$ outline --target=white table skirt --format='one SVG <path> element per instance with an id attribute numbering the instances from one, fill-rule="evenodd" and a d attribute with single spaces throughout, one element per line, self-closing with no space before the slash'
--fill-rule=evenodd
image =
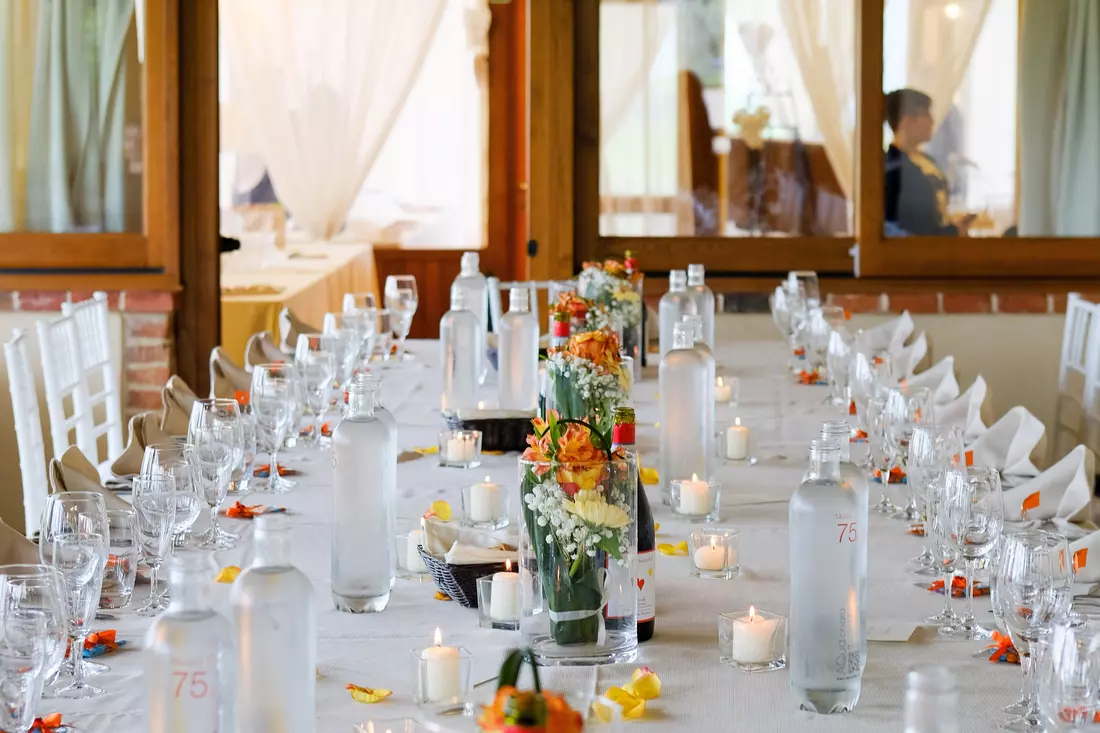
<path id="1" fill-rule="evenodd" d="M 799 711 L 791 701 L 786 671 L 753 675 L 717 665 L 716 615 L 749 605 L 787 614 L 789 598 L 787 504 L 805 469 L 806 445 L 836 410 L 824 406 L 825 388 L 794 385 L 781 376 L 785 353 L 778 341 L 729 344 L 719 350 L 719 362 L 741 379 L 740 407 L 719 406 L 720 429 L 738 416 L 755 430 L 761 463 L 753 467 L 718 466 L 722 492 L 722 524 L 740 529 L 741 576 L 727 582 L 690 578 L 688 557 L 657 556 L 657 619 L 654 640 L 641 645 L 638 664 L 652 667 L 662 677 L 662 697 L 650 703 L 646 718 L 623 727 L 664 731 L 900 731 L 906 669 L 916 664 L 944 664 L 954 669 L 960 684 L 960 731 L 996 731 L 1000 707 L 1013 701 L 1020 685 L 1020 668 L 973 657 L 979 643 L 940 640 L 933 629 L 921 628 L 909 643 L 871 643 L 859 704 L 851 715 L 819 716 Z M 289 508 L 293 527 L 295 563 L 312 581 L 319 615 L 317 732 L 345 732 L 367 719 L 414 716 L 415 670 L 410 650 L 430 645 L 433 630 L 440 626 L 446 643 L 465 646 L 474 652 L 473 681 L 493 677 L 504 653 L 521 642 L 518 633 L 478 628 L 476 611 L 434 599 L 434 585 L 399 580 L 384 613 L 357 615 L 336 612 L 329 597 L 329 537 L 332 514 L 330 461 L 318 454 L 296 450 L 285 453 L 284 462 L 303 471 L 296 489 L 274 501 Z M 150 622 L 123 611 L 120 620 L 96 625 L 115 627 L 131 645 L 104 659 L 113 671 L 93 679 L 109 693 L 91 701 L 43 700 L 41 713 L 57 711 L 86 733 L 144 732 L 140 645 Z M 939 610 L 943 598 L 916 586 L 920 578 L 906 573 L 903 563 L 920 551 L 920 541 L 905 534 L 903 524 L 872 514 L 869 544 L 869 627 L 917 621 Z M 383 400 L 398 418 L 400 449 L 434 445 L 439 428 L 436 342 L 412 342 L 417 361 L 384 374 Z M 490 474 L 495 481 L 518 487 L 516 455 L 487 456 L 481 468 L 465 470 L 439 467 L 433 455 L 398 466 L 398 532 L 414 528 L 432 500 L 447 499 L 458 513 L 461 487 Z M 634 665 L 543 670 L 544 683 L 552 689 L 588 694 L 628 681 Z M 635 390 L 639 448 L 645 465 L 657 466 L 656 371 L 651 368 Z M 691 525 L 672 517 L 653 486 L 648 490 L 660 529 L 658 543 L 687 540 Z M 343 686 L 347 683 L 394 689 L 394 696 L 380 705 L 355 703 Z M 245 536 L 238 549 L 218 554 L 219 565 L 243 565 L 250 543 L 248 522 L 226 522 Z M 229 585 L 216 588 L 217 605 L 228 615 Z M 990 620 L 988 598 L 977 600 L 979 618 Z M 455 730 L 474 730 L 470 720 L 446 723 Z M 495 683 L 476 690 L 480 700 L 490 699 Z M 255 496 L 245 502 L 272 501 L 273 497 Z"/>

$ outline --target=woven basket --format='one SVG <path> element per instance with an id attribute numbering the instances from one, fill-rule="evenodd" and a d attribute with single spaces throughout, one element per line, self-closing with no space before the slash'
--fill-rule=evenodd
<path id="1" fill-rule="evenodd" d="M 476 583 L 479 578 L 499 572 L 505 571 L 505 563 L 491 563 L 456 565 L 451 565 L 427 552 L 422 545 L 418 545 L 417 549 L 439 590 L 446 594 L 461 605 L 468 608 L 478 608 L 478 603 Z"/>
<path id="2" fill-rule="evenodd" d="M 527 446 L 526 439 L 531 430 L 531 418 L 497 418 L 462 420 L 455 415 L 445 415 L 445 420 L 448 428 L 452 430 L 479 430 L 482 434 L 482 451 L 522 452 Z"/>

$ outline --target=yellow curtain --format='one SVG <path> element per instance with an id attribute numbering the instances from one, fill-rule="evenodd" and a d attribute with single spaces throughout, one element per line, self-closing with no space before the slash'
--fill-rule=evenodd
<path id="1" fill-rule="evenodd" d="M 18 231 L 23 227 L 24 217 L 28 149 L 30 129 L 33 75 L 26 72 L 34 67 L 35 37 L 38 4 L 37 0 L 6 0 L 0 7 L 0 232 Z"/>

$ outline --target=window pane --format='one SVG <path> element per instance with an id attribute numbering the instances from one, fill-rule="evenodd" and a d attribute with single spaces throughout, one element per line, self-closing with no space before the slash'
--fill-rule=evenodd
<path id="1" fill-rule="evenodd" d="M 949 236 L 1100 236 L 1100 207 L 1096 207 L 1095 192 L 1100 185 L 1100 38 L 1100 6 L 1069 0 L 887 0 L 884 22 L 884 90 L 887 94 L 885 201 L 887 235 L 926 234 Z"/>
<path id="2" fill-rule="evenodd" d="M 851 231 L 855 121 L 854 48 L 854 1 L 840 0 L 600 0 L 600 231 L 602 235 L 667 236 L 843 236 Z"/>
<path id="3" fill-rule="evenodd" d="M 5 0 L 0 7 L 0 136 L 0 232 L 142 232 L 143 165 L 142 114 L 144 76 L 134 0 Z"/>

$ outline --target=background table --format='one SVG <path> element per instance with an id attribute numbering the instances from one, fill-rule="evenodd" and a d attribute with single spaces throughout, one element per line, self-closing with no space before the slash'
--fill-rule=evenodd
<path id="1" fill-rule="evenodd" d="M 233 358 L 242 363 L 247 342 L 253 333 L 266 330 L 279 335 L 278 315 L 285 306 L 304 322 L 320 329 L 325 312 L 340 312 L 344 294 L 350 292 L 378 292 L 373 248 L 366 244 L 316 242 L 299 246 L 292 245 L 272 264 L 261 269 L 245 265 L 237 266 L 236 252 L 222 256 L 221 289 L 221 324 L 222 344 Z M 275 288 L 278 292 L 262 293 L 239 293 L 243 288 Z"/>
<path id="2" fill-rule="evenodd" d="M 860 702 L 851 715 L 819 716 L 797 710 L 789 695 L 787 671 L 750 675 L 717 664 L 717 614 L 750 605 L 787 614 L 789 602 L 787 504 L 805 469 L 807 442 L 817 435 L 820 423 L 837 413 L 823 404 L 826 388 L 793 385 L 781 370 L 786 353 L 779 342 L 733 343 L 718 350 L 720 364 L 741 378 L 741 405 L 718 407 L 719 428 L 739 417 L 755 431 L 761 463 L 753 467 L 719 466 L 718 476 L 723 484 L 721 525 L 740 529 L 741 576 L 728 582 L 690 578 L 688 557 L 657 556 L 657 617 L 655 638 L 641 646 L 637 665 L 649 665 L 662 677 L 662 698 L 650 703 L 645 720 L 623 724 L 622 730 L 683 731 L 865 731 L 876 733 L 900 730 L 906 669 L 917 664 L 945 664 L 955 671 L 960 685 L 960 731 L 996 731 L 1000 707 L 1013 701 L 1020 685 L 1020 666 L 995 664 L 974 656 L 980 643 L 941 640 L 932 629 L 920 629 L 909 643 L 870 643 Z M 278 497 L 256 495 L 244 501 L 285 504 L 291 513 L 295 563 L 313 582 L 319 628 L 318 732 L 346 732 L 365 719 L 414 715 L 415 666 L 411 651 L 430 644 L 434 628 L 441 627 L 445 644 L 467 646 L 474 654 L 473 681 L 491 678 L 506 650 L 521 643 L 518 633 L 478 628 L 476 611 L 434 599 L 434 585 L 398 580 L 387 609 L 379 614 L 355 615 L 335 612 L 330 599 L 331 468 L 328 456 L 296 450 L 284 453 L 285 462 L 304 471 L 294 492 Z M 870 519 L 868 609 L 871 632 L 888 625 L 915 622 L 939 610 L 943 597 L 924 590 L 903 565 L 920 550 L 920 540 L 906 535 L 903 524 L 875 514 Z M 145 730 L 140 713 L 144 701 L 138 647 L 150 622 L 124 612 L 120 620 L 109 624 L 133 645 L 105 659 L 114 669 L 94 682 L 110 691 L 106 697 L 90 701 L 44 701 L 44 712 L 59 710 L 85 733 L 130 733 Z M 398 419 L 400 448 L 434 445 L 439 429 L 437 343 L 420 341 L 410 345 L 418 360 L 383 372 L 383 401 Z M 458 513 L 460 487 L 489 476 L 518 490 L 516 456 L 488 456 L 480 469 L 441 469 L 434 455 L 398 465 L 398 531 L 413 529 L 433 499 L 447 499 Z M 635 665 L 543 670 L 544 683 L 553 689 L 589 694 L 627 681 Z M 644 464 L 655 467 L 658 440 L 655 372 L 647 370 L 646 379 L 635 387 L 639 446 Z M 660 529 L 657 541 L 674 543 L 687 538 L 691 525 L 673 518 L 661 504 L 657 487 L 647 487 Z M 392 699 L 377 705 L 355 703 L 343 687 L 348 683 L 395 690 Z M 219 565 L 243 564 L 251 543 L 247 522 L 227 522 L 245 535 L 237 550 L 217 554 Z M 216 586 L 217 605 L 228 614 L 230 586 Z M 988 598 L 978 599 L 979 617 L 990 622 Z M 475 691 L 485 701 L 492 695 L 493 683 Z M 468 720 L 451 723 L 454 730 L 473 730 Z"/>

